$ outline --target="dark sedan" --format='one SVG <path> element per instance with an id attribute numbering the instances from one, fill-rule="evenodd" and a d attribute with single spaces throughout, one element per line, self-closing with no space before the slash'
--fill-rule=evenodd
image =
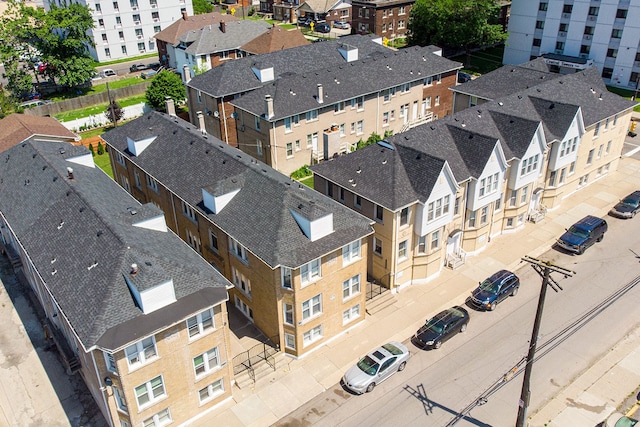
<path id="1" fill-rule="evenodd" d="M 624 198 L 609 211 L 609 215 L 617 217 L 626 219 L 634 217 L 636 213 L 640 210 L 640 191 L 635 191 Z"/>
<path id="2" fill-rule="evenodd" d="M 330 25 L 325 23 L 320 23 L 315 26 L 315 31 L 321 33 L 330 33 L 331 29 Z"/>
<path id="3" fill-rule="evenodd" d="M 436 349 L 440 348 L 443 343 L 455 335 L 466 330 L 469 320 L 469 314 L 463 307 L 455 306 L 437 314 L 426 322 L 416 333 L 412 338 L 412 342 L 418 347 L 422 349 L 432 348 Z"/>
<path id="4" fill-rule="evenodd" d="M 485 309 L 492 311 L 496 309 L 497 304 L 505 299 L 509 296 L 515 296 L 519 290 L 520 282 L 518 277 L 513 273 L 507 270 L 500 270 L 479 284 L 478 288 L 473 291 L 469 302 L 475 307 Z"/>

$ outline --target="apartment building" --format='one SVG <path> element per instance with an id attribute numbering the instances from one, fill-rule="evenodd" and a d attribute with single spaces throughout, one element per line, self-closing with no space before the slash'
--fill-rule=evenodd
<path id="1" fill-rule="evenodd" d="M 86 148 L 35 136 L 4 151 L 6 158 L 0 171 L 0 236 L 3 249 L 32 299 L 37 300 L 46 317 L 44 324 L 45 334 L 56 346 L 69 374 L 79 373 L 110 426 L 156 426 L 188 423 L 231 397 L 232 375 L 226 303 L 230 284 L 225 278 L 168 229 L 163 212 L 151 203 L 140 205 L 94 164 L 92 155 Z"/>
<path id="2" fill-rule="evenodd" d="M 588 0 L 539 0 L 531 1 L 513 2 L 508 30 L 509 34 L 504 53 L 503 64 L 519 64 L 544 54 L 561 55 L 561 58 L 552 58 L 554 65 L 565 72 L 582 67 L 581 60 L 591 60 L 598 69 L 605 83 L 621 87 L 636 88 L 640 73 L 640 24 L 632 18 L 640 15 L 640 4 L 627 0 L 604 1 Z"/>
<path id="3" fill-rule="evenodd" d="M 242 58 L 235 61 L 229 61 L 203 74 L 196 76 L 187 83 L 187 101 L 190 113 L 190 122 L 201 128 L 197 111 L 203 112 L 204 125 L 206 132 L 237 148 L 236 113 L 230 102 L 243 94 L 257 89 L 284 75 L 312 71 L 322 66 L 333 67 L 345 63 L 338 49 L 340 45 L 347 44 L 356 48 L 363 57 L 377 51 L 388 51 L 378 37 L 364 36 L 349 36 L 336 40 L 309 44 L 285 50 L 273 51 L 267 54 Z M 262 63 L 265 67 L 273 69 L 274 75 L 268 76 L 259 72 Z"/>
<path id="4" fill-rule="evenodd" d="M 537 80 L 535 85 L 526 73 L 512 73 L 510 78 L 504 77 L 510 67 L 475 80 L 489 79 L 484 85 L 509 94 L 457 112 L 443 119 L 419 126 L 348 155 L 313 166 L 315 189 L 374 220 L 375 233 L 370 241 L 369 274 L 393 290 L 432 279 L 445 267 L 453 268 L 464 263 L 467 256 L 478 252 L 501 234 L 514 233 L 528 221 L 536 222 L 543 218 L 545 210 L 559 207 L 564 197 L 585 187 L 617 167 L 634 103 L 607 91 L 595 67 L 575 74 Z M 526 77 L 518 83 L 516 77 L 522 74 Z M 465 83 L 458 88 L 469 93 Z M 511 89 L 499 89 L 502 84 Z"/>
<path id="5" fill-rule="evenodd" d="M 434 46 L 405 48 L 399 51 L 387 50 L 360 57 L 359 50 L 348 45 L 337 45 L 344 62 L 336 66 L 319 68 L 310 72 L 285 75 L 273 80 L 276 71 L 266 66 L 260 69 L 260 77 L 272 83 L 245 94 L 230 102 L 235 108 L 238 147 L 243 151 L 288 175 L 303 166 L 313 164 L 353 150 L 359 140 L 367 140 L 371 134 L 386 135 L 397 133 L 451 113 L 452 93 L 449 88 L 456 85 L 457 71 L 462 65 L 442 57 L 440 49 Z"/>
<path id="6" fill-rule="evenodd" d="M 415 0 L 352 0 L 352 27 L 356 34 L 367 34 L 372 33 L 390 40 L 406 37 L 408 29 L 409 16 Z"/>
<path id="7" fill-rule="evenodd" d="M 367 277 L 367 237 L 373 232 L 370 220 L 292 180 L 246 154 L 172 115 L 152 112 L 105 134 L 115 178 L 136 199 L 159 206 L 167 215 L 169 227 L 235 285 L 230 291 L 232 304 L 269 338 L 288 354 L 298 358 L 364 319 L 365 289 Z M 167 110 L 174 112 L 170 102 Z"/>
<path id="8" fill-rule="evenodd" d="M 156 52 L 157 48 L 154 36 L 186 13 L 193 14 L 192 0 L 122 0 L 112 1 L 80 0 L 79 3 L 90 8 L 96 26 L 88 31 L 93 40 L 94 46 L 87 46 L 90 54 L 97 62 L 103 62 L 138 56 Z M 44 0 L 44 7 L 48 10 L 51 6 L 66 7 L 67 3 L 63 0 Z"/>

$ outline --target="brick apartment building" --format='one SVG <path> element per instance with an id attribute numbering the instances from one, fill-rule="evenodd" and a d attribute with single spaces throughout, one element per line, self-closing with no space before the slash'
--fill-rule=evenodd
<path id="1" fill-rule="evenodd" d="M 367 34 L 371 33 L 389 40 L 406 37 L 409 18 L 415 0 L 352 0 L 352 27 L 356 34 Z"/>
<path id="2" fill-rule="evenodd" d="M 110 425 L 120 427 L 183 424 L 211 410 L 230 397 L 232 376 L 226 303 L 229 282 L 167 228 L 162 211 L 152 204 L 140 205 L 94 164 L 92 154 L 84 147 L 34 136 L 4 151 L 6 159 L 0 171 L 0 237 L 3 248 L 26 289 L 41 306 L 46 318 L 44 325 L 46 333 L 57 347 L 69 373 L 81 375 L 97 405 Z"/>
<path id="3" fill-rule="evenodd" d="M 136 199 L 159 206 L 166 213 L 169 227 L 235 285 L 230 291 L 233 305 L 269 338 L 292 356 L 301 356 L 364 319 L 365 289 L 367 277 L 367 238 L 372 232 L 371 221 L 285 176 L 237 149 L 228 145 L 173 115 L 152 112 L 105 134 L 115 178 Z M 174 112 L 170 102 L 167 110 Z"/>

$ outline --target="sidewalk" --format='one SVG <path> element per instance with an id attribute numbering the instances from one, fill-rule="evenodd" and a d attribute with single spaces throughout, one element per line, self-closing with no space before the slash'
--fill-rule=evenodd
<path id="1" fill-rule="evenodd" d="M 227 426 L 269 426 L 322 392 L 338 383 L 343 373 L 363 353 L 390 340 L 405 341 L 425 320 L 424 306 L 415 301 L 430 301 L 429 311 L 434 313 L 463 301 L 477 283 L 477 278 L 488 276 L 500 268 L 515 269 L 523 255 L 536 257 L 548 250 L 552 241 L 567 227 L 587 214 L 605 216 L 612 204 L 636 188 L 640 182 L 640 161 L 624 157 L 620 162 L 618 169 L 569 197 L 558 209 L 548 212 L 544 222 L 536 224 L 527 223 L 516 234 L 496 237 L 481 254 L 468 258 L 465 265 L 455 270 L 444 269 L 438 277 L 427 284 L 410 286 L 394 296 L 394 303 L 373 315 L 368 315 L 363 322 L 299 360 L 286 358 L 287 363 L 280 363 L 276 371 L 258 379 L 253 388 L 233 389 L 233 399 L 224 403 L 213 413 L 205 416 L 191 425 L 198 426 L 222 425 Z M 636 331 L 563 390 L 544 407 L 532 413 L 531 426 L 579 426 L 591 427 L 604 420 L 640 383 L 640 331 Z M 601 405 L 602 409 L 594 414 L 592 405 Z M 575 419 L 585 419 L 584 423 L 576 424 Z"/>

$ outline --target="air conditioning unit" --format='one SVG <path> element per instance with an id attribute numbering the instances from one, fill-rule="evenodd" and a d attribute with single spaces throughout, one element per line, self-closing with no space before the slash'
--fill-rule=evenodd
<path id="1" fill-rule="evenodd" d="M 589 15 L 588 18 L 588 20 L 593 21 L 597 18 L 596 17 L 592 15 Z"/>
<path id="2" fill-rule="evenodd" d="M 591 40 L 592 35 L 591 37 L 591 35 L 586 35 L 583 37 L 587 40 Z"/>
<path id="3" fill-rule="evenodd" d="M 145 53 L 145 51 L 146 50 L 143 49 L 139 50 L 139 53 Z"/>
<path id="4" fill-rule="evenodd" d="M 563 17 L 566 18 L 570 18 L 571 16 L 571 14 L 567 13 L 563 13 Z"/>
<path id="5" fill-rule="evenodd" d="M 132 9 L 132 10 L 136 11 L 134 10 L 138 10 L 138 7 L 137 6 L 133 6 Z"/>
<path id="6" fill-rule="evenodd" d="M 566 37 L 566 32 L 560 32 L 558 33 L 559 37 Z"/>
<path id="7" fill-rule="evenodd" d="M 138 35 L 137 37 L 138 39 L 142 39 L 143 37 L 143 35 Z"/>
<path id="8" fill-rule="evenodd" d="M 153 22 L 157 22 L 155 23 L 159 22 L 159 18 L 155 18 L 154 17 Z"/>
<path id="9" fill-rule="evenodd" d="M 135 20 L 134 25 L 139 25 L 142 23 L 140 21 L 136 21 Z"/>
<path id="10" fill-rule="evenodd" d="M 157 8 L 157 4 L 151 4 L 151 8 Z"/>

